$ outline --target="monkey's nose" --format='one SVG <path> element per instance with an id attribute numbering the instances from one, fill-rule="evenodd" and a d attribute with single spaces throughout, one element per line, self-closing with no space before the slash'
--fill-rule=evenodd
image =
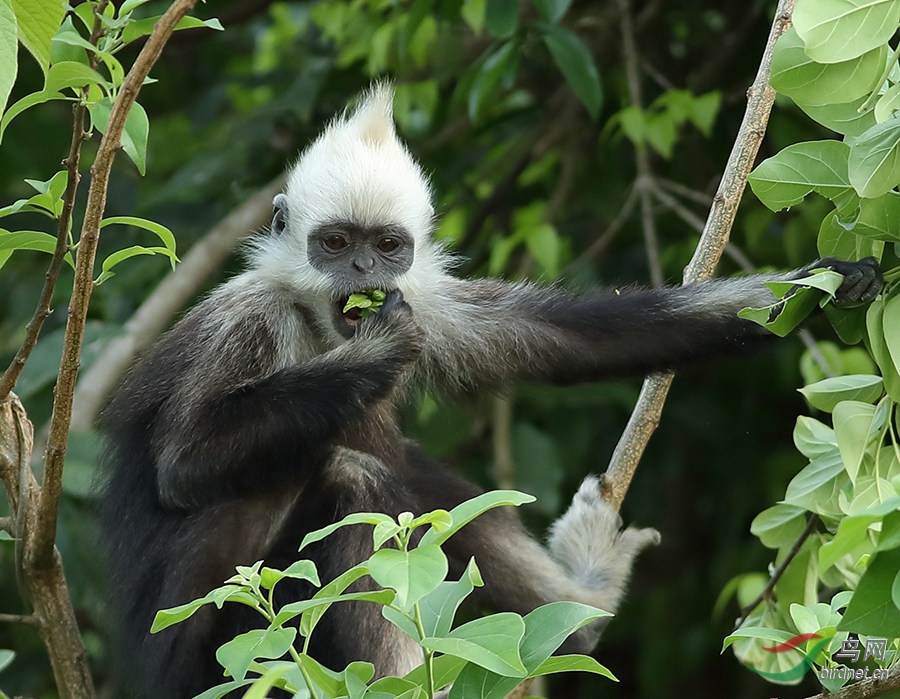
<path id="1" fill-rule="evenodd" d="M 362 257 L 353 259 L 353 265 L 356 270 L 364 274 L 368 274 L 372 272 L 374 267 L 375 261 L 373 257 Z"/>

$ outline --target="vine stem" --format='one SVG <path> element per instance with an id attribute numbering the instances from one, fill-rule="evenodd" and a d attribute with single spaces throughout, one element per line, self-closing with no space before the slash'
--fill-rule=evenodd
<path id="1" fill-rule="evenodd" d="M 684 273 L 684 283 L 689 284 L 711 277 L 727 243 L 741 197 L 764 135 L 775 94 L 768 84 L 775 41 L 791 26 L 790 16 L 796 0 L 780 0 L 776 12 L 756 77 L 748 92 L 748 101 L 743 120 L 710 210 L 699 242 L 692 259 Z M 614 451 L 602 482 L 604 498 L 617 509 L 620 508 L 640 459 L 649 440 L 658 425 L 665 400 L 673 379 L 673 374 L 651 376 L 645 380 L 633 412 Z"/>

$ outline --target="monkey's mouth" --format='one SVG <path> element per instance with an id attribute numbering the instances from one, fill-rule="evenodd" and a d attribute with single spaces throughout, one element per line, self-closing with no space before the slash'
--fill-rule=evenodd
<path id="1" fill-rule="evenodd" d="M 333 310 L 333 322 L 338 332 L 345 337 L 349 339 L 362 321 L 376 313 L 383 302 L 379 303 L 376 308 L 364 308 L 357 306 L 346 308 L 351 296 L 355 294 L 366 293 L 371 290 L 360 290 L 345 294 L 335 299 Z"/>
<path id="2" fill-rule="evenodd" d="M 362 310 L 358 307 L 354 307 L 344 311 L 351 294 L 346 294 L 337 299 L 335 306 L 335 310 L 340 320 L 347 326 L 351 328 L 355 328 L 359 324 L 362 319 Z"/>

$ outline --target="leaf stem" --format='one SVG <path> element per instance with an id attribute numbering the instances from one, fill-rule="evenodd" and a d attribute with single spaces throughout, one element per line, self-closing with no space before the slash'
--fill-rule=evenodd
<path id="1" fill-rule="evenodd" d="M 434 699 L 435 690 L 434 683 L 433 667 L 434 651 L 423 647 L 424 664 L 426 683 L 425 687 L 427 699 Z M 422 622 L 420 608 L 418 602 L 414 606 L 414 621 L 421 640 L 426 638 L 424 627 Z"/>
<path id="2" fill-rule="evenodd" d="M 303 665 L 300 655 L 293 646 L 293 644 L 291 644 L 289 651 L 299 668 L 312 698 L 313 699 L 318 699 L 318 695 L 313 684 L 312 679 Z M 306 654 L 305 649 L 303 654 Z"/>

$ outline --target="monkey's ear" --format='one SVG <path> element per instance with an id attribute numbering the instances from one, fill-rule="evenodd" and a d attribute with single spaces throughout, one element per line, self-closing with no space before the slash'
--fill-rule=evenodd
<path id="1" fill-rule="evenodd" d="M 275 196 L 273 203 L 274 213 L 271 227 L 271 231 L 276 234 L 282 234 L 287 226 L 287 198 L 284 193 L 280 193 Z"/>

